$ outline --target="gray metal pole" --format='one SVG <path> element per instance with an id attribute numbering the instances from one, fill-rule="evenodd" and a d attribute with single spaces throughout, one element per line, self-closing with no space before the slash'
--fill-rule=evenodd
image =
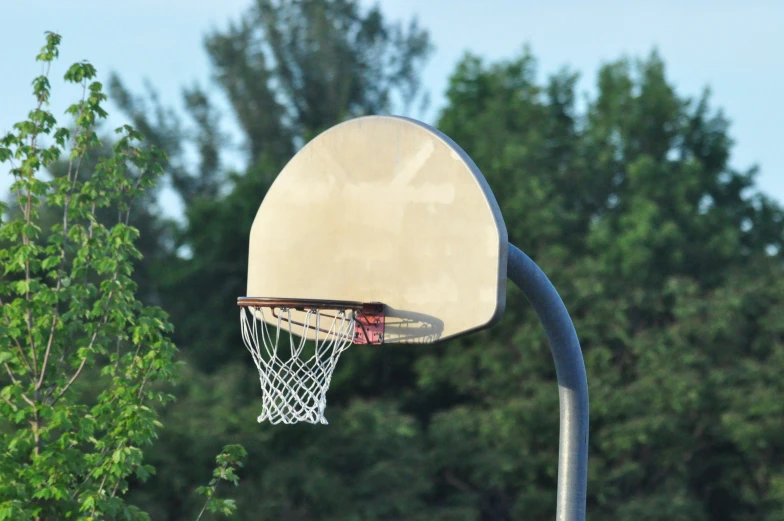
<path id="1" fill-rule="evenodd" d="M 576 332 L 567 310 L 556 290 L 542 270 L 524 253 L 513 245 L 509 243 L 508 260 L 508 276 L 523 292 L 534 308 L 543 326 L 550 345 L 555 364 L 559 388 L 560 406 L 560 431 L 557 506 L 556 521 L 584 521 L 586 506 L 589 417 L 589 406 L 587 380 L 583 358 Z"/>

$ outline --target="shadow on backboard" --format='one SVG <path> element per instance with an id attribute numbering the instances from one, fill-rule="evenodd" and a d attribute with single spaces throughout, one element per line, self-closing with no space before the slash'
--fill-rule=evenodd
<path id="1" fill-rule="evenodd" d="M 420 313 L 396 309 L 385 305 L 384 314 L 384 343 L 427 344 L 437 342 L 440 338 L 444 330 L 443 322 L 435 317 Z"/>

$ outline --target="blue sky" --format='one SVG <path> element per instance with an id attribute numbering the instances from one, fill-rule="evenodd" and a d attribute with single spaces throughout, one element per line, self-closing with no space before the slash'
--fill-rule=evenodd
<path id="1" fill-rule="evenodd" d="M 379 0 L 384 13 L 392 19 L 407 19 L 416 14 L 422 26 L 428 29 L 437 48 L 424 74 L 425 87 L 431 92 L 431 106 L 422 118 L 431 123 L 442 102 L 446 81 L 456 62 L 467 49 L 491 60 L 515 56 L 527 42 L 539 61 L 541 78 L 566 65 L 582 74 L 581 91 L 593 92 L 596 72 L 601 63 L 625 56 L 644 57 L 656 46 L 666 62 L 670 77 L 681 95 L 698 96 L 705 86 L 711 86 L 714 106 L 723 108 L 732 123 L 731 133 L 736 142 L 731 164 L 738 168 L 760 165 L 759 185 L 766 192 L 784 203 L 784 159 L 780 142 L 784 133 L 784 97 L 780 94 L 784 80 L 784 3 L 776 0 L 760 1 L 697 0 L 633 2 L 607 0 L 531 2 L 519 0 Z M 4 81 L 0 82 L 0 133 L 4 133 L 32 107 L 30 80 L 41 71 L 34 58 L 43 41 L 43 32 L 50 29 L 63 35 L 61 58 L 52 73 L 59 80 L 69 63 L 85 58 L 92 62 L 104 79 L 112 69 L 118 72 L 130 87 L 141 93 L 146 78 L 158 89 L 163 103 L 180 107 L 180 88 L 195 81 L 209 84 L 209 64 L 202 47 L 203 34 L 213 28 L 222 28 L 250 5 L 250 0 L 139 0 L 131 1 L 81 0 L 72 3 L 53 0 L 28 0 L 24 2 L 3 2 L 3 28 L 0 32 L 0 64 Z M 56 81 L 52 108 L 57 116 L 80 94 Z M 0 167 L 0 189 L 4 192 L 10 183 L 5 168 Z M 109 122 L 113 127 L 125 121 L 115 115 Z M 177 201 L 168 200 L 175 213 Z"/>

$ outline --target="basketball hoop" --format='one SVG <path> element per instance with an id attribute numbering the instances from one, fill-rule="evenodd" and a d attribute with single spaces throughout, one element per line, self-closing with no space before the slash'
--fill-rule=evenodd
<path id="1" fill-rule="evenodd" d="M 326 394 L 337 362 L 341 354 L 353 344 L 381 344 L 383 340 L 383 308 L 381 304 L 331 300 L 291 299 L 240 297 L 237 304 L 241 307 L 240 319 L 243 340 L 257 367 L 263 394 L 261 414 L 257 418 L 258 423 L 267 420 L 273 424 L 302 422 L 328 424 L 324 412 L 326 405 Z"/>
<path id="2" fill-rule="evenodd" d="M 339 356 L 353 344 L 431 344 L 490 327 L 501 319 L 506 305 L 507 278 L 516 283 L 533 305 L 550 341 L 560 392 L 561 423 L 556 518 L 563 521 L 585 521 L 588 442 L 588 389 L 582 353 L 569 313 L 548 278 L 526 255 L 509 243 L 506 225 L 492 190 L 473 160 L 449 137 L 422 122 L 395 116 L 368 116 L 342 122 L 311 140 L 285 165 L 265 195 L 250 229 L 246 295 L 295 295 L 296 299 L 240 297 L 242 337 L 258 369 L 263 394 L 260 421 L 325 423 L 326 394 Z M 334 297 L 348 300 L 319 300 Z"/>

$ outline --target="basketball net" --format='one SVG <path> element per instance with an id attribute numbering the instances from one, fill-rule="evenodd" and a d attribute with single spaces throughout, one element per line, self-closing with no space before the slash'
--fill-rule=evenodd
<path id="1" fill-rule="evenodd" d="M 292 320 L 291 309 L 247 306 L 241 308 L 241 328 L 243 340 L 257 367 L 263 395 L 261 412 L 257 420 L 263 422 L 291 424 L 299 422 L 328 424 L 324 414 L 327 401 L 326 394 L 337 362 L 341 354 L 353 343 L 355 336 L 355 313 L 349 310 L 331 310 L 309 309 L 303 314 L 298 314 L 297 321 Z M 302 336 L 298 337 L 292 331 L 293 325 Z M 308 340 L 310 330 L 312 340 Z"/>

